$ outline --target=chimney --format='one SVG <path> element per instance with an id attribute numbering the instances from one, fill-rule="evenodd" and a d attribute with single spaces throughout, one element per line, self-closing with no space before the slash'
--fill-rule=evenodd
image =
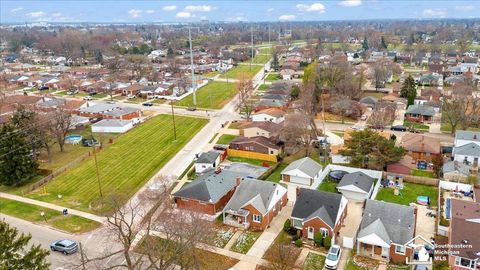
<path id="1" fill-rule="evenodd" d="M 239 186 L 241 181 L 241 178 L 240 177 L 236 177 L 236 186 Z"/>
<path id="2" fill-rule="evenodd" d="M 413 210 L 414 214 L 414 225 L 413 223 L 414 229 L 413 227 L 414 231 L 414 236 L 416 233 L 416 226 L 417 222 L 418 210 L 417 206 L 414 205 L 412 206 L 414 211 Z"/>
<path id="3" fill-rule="evenodd" d="M 298 198 L 300 195 L 301 191 L 300 187 L 297 186 L 296 189 L 296 197 Z"/>

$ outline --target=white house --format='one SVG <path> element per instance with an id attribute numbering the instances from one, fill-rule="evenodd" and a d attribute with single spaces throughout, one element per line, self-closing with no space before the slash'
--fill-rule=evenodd
<path id="1" fill-rule="evenodd" d="M 350 173 L 343 176 L 343 177 L 337 186 L 337 190 L 345 196 L 348 200 L 357 201 L 363 201 L 369 198 L 373 192 L 374 184 L 375 179 L 371 177 L 360 171 Z"/>
<path id="2" fill-rule="evenodd" d="M 92 125 L 92 132 L 97 133 L 124 133 L 133 128 L 134 124 L 134 122 L 130 120 L 107 119 L 104 119 Z"/>
<path id="3" fill-rule="evenodd" d="M 298 184 L 310 186 L 319 176 L 322 171 L 322 166 L 309 157 L 306 157 L 295 161 L 291 163 L 281 172 L 282 181 Z"/>
<path id="4" fill-rule="evenodd" d="M 283 80 L 292 80 L 293 76 L 295 72 L 294 70 L 290 69 L 284 69 L 280 71 L 280 75 L 281 75 Z"/>
<path id="5" fill-rule="evenodd" d="M 268 121 L 273 122 L 278 124 L 284 121 L 286 112 L 280 109 L 276 108 L 266 108 L 268 109 L 261 110 L 257 112 L 252 115 L 252 121 L 255 122 L 263 122 Z"/>
<path id="6" fill-rule="evenodd" d="M 480 146 L 480 132 L 471 131 L 457 130 L 455 136 L 455 147 L 458 147 L 466 144 L 473 143 L 471 142 L 475 143 Z"/>
<path id="7" fill-rule="evenodd" d="M 197 160 L 195 162 L 195 172 L 197 173 L 201 173 L 211 168 L 216 168 L 220 163 L 220 153 L 215 151 L 211 151 L 203 153 L 202 154 L 198 156 Z"/>
<path id="8" fill-rule="evenodd" d="M 466 131 L 461 130 L 456 132 L 455 139 L 455 146 L 453 150 L 453 155 L 455 161 L 467 164 L 479 165 L 478 164 L 480 157 L 480 132 Z"/>

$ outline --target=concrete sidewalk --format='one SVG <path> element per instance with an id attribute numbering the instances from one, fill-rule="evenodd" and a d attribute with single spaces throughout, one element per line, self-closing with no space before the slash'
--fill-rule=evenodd
<path id="1" fill-rule="evenodd" d="M 11 194 L 5 193 L 1 193 L 0 191 L 0 197 L 7 199 L 13 200 L 26 203 L 43 207 L 59 211 L 61 212 L 62 211 L 67 208 L 61 206 L 28 198 Z M 73 209 L 68 209 L 69 214 L 79 216 L 88 219 L 96 221 L 100 223 L 105 224 L 107 220 L 106 217 L 103 217 Z"/>

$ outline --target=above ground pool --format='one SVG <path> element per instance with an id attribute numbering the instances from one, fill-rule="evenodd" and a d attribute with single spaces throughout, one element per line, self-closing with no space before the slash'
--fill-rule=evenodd
<path id="1" fill-rule="evenodd" d="M 77 135 L 71 134 L 73 135 L 69 135 L 65 137 L 65 143 L 73 144 L 77 144 L 81 142 L 83 138 L 81 135 Z"/>

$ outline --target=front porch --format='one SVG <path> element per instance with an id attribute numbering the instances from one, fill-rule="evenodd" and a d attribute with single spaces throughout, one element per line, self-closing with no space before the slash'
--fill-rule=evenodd
<path id="1" fill-rule="evenodd" d="M 390 247 L 385 247 L 374 245 L 363 243 L 357 241 L 357 255 L 369 258 L 382 262 L 388 263 L 390 260 Z"/>
<path id="2" fill-rule="evenodd" d="M 239 228 L 248 229 L 250 225 L 248 221 L 248 219 L 249 211 L 241 209 L 241 210 L 237 211 L 233 211 L 231 210 L 225 211 L 222 213 L 223 217 L 223 223 L 227 225 Z"/>

